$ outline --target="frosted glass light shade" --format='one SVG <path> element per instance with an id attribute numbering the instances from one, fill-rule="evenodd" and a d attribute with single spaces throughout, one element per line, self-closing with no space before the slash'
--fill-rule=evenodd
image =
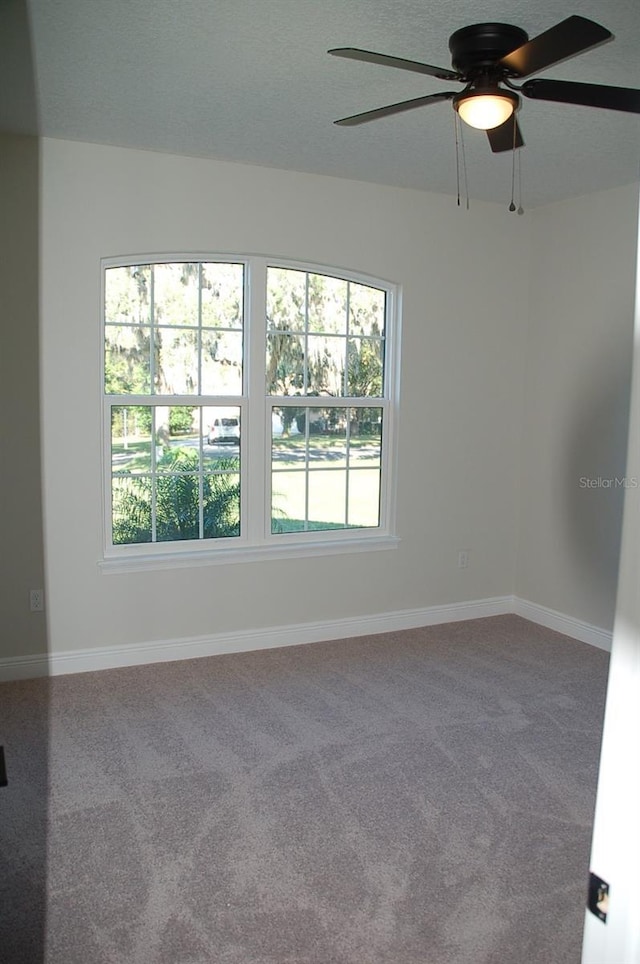
<path id="1" fill-rule="evenodd" d="M 516 105 L 513 98 L 507 93 L 476 94 L 472 93 L 460 98 L 454 105 L 463 121 L 475 128 L 485 130 L 494 128 L 505 122 L 512 114 Z"/>

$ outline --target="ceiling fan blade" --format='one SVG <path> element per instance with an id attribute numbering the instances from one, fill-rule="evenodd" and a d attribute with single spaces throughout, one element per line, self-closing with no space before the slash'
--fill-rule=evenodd
<path id="1" fill-rule="evenodd" d="M 444 92 L 420 97 L 364 112 L 337 120 L 333 123 L 340 126 L 353 126 L 419 107 L 451 99 L 456 96 L 455 92 Z"/>
<path id="2" fill-rule="evenodd" d="M 531 75 L 559 62 L 577 55 L 612 38 L 611 32 L 597 23 L 580 16 L 571 16 L 505 56 L 498 62 L 499 66 L 506 67 L 512 75 L 523 77 Z"/>
<path id="3" fill-rule="evenodd" d="M 394 67 L 436 77 L 440 79 L 460 80 L 460 75 L 446 68 L 442 68 L 402 58 L 395 57 L 356 48 L 335 48 L 328 51 L 331 55 L 365 62 Z"/>
<path id="4" fill-rule="evenodd" d="M 486 131 L 491 149 L 495 153 L 510 151 L 524 146 L 524 142 L 521 133 L 517 120 L 513 114 L 507 121 L 497 127 L 490 129 Z M 515 145 L 514 142 L 514 124 L 515 126 Z"/>
<path id="5" fill-rule="evenodd" d="M 539 79 L 535 79 L 525 82 L 520 90 L 528 98 L 587 106 L 628 112 L 640 114 L 640 90 L 634 89 L 590 84 L 575 82 Z"/>

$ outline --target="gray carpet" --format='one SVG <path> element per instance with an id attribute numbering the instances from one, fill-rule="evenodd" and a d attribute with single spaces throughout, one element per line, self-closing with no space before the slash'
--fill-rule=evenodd
<path id="1" fill-rule="evenodd" d="M 511 615 L 336 642 L 0 685 L 0 740 L 6 751 L 9 785 L 0 791 L 0 958 L 4 964 L 415 964 L 579 964 L 608 655 Z"/>

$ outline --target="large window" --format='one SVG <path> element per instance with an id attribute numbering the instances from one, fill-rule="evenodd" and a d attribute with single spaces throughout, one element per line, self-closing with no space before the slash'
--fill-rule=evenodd
<path id="1" fill-rule="evenodd" d="M 300 265 L 286 265 L 262 259 L 137 259 L 136 263 L 104 262 L 105 539 L 107 560 L 181 558 L 228 559 L 273 551 L 369 546 L 392 537 L 392 462 L 398 335 L 395 292 L 389 284 Z"/>

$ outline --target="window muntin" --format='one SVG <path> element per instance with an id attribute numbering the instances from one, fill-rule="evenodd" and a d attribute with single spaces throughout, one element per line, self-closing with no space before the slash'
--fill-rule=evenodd
<path id="1" fill-rule="evenodd" d="M 384 348 L 386 317 L 386 294 L 384 290 L 360 283 L 317 273 L 269 266 L 267 273 L 267 395 L 326 395 L 336 397 L 382 397 L 384 385 Z"/>
<path id="2" fill-rule="evenodd" d="M 272 267 L 267 268 L 267 395 L 284 400 L 293 395 L 301 400 L 294 405 L 272 406 L 271 534 L 376 527 L 380 525 L 383 407 L 344 406 L 344 399 L 382 399 L 384 395 L 384 348 L 386 333 L 386 291 L 363 283 L 314 272 Z"/>
<path id="3" fill-rule="evenodd" d="M 320 407 L 303 408 L 273 408 L 271 532 L 275 534 L 302 531 L 316 531 L 376 527 L 380 526 L 380 493 L 382 454 L 382 408 Z M 289 431 L 285 435 L 284 428 L 288 423 Z"/>
<path id="4" fill-rule="evenodd" d="M 208 422 L 230 421 L 227 415 L 230 409 L 198 406 L 172 406 L 167 417 L 166 406 L 112 406 L 111 411 L 111 528 L 113 545 L 125 545 L 237 538 L 240 534 L 240 459 L 238 447 L 223 452 L 221 440 L 201 433 Z M 172 428 L 176 444 L 168 444 L 167 425 Z M 239 414 L 232 420 L 239 426 Z"/>
<path id="5" fill-rule="evenodd" d="M 113 266 L 105 269 L 105 393 L 111 394 L 190 395 L 242 395 L 242 378 L 244 278 L 244 266 L 240 264 L 186 262 Z"/>
<path id="6" fill-rule="evenodd" d="M 392 318 L 393 288 L 362 280 L 248 258 L 238 262 L 176 258 L 170 261 L 104 262 L 104 387 L 108 469 L 106 534 L 107 554 L 166 551 L 168 542 L 182 549 L 243 547 L 360 538 L 368 533 L 389 534 L 391 428 L 393 421 L 393 372 L 388 363 L 389 323 Z"/>

